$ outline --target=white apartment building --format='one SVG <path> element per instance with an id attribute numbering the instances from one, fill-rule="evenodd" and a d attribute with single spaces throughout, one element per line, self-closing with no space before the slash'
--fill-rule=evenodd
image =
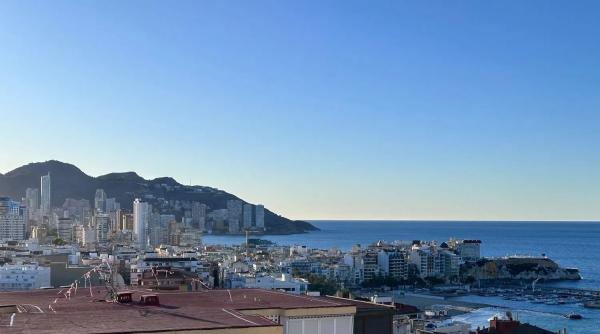
<path id="1" fill-rule="evenodd" d="M 421 278 L 429 277 L 434 275 L 434 259 L 433 255 L 428 248 L 423 249 L 419 248 L 413 248 L 409 255 L 409 262 L 415 265 L 419 271 L 419 274 Z"/>
<path id="2" fill-rule="evenodd" d="M 51 177 L 49 172 L 47 175 L 41 177 L 41 194 L 40 209 L 42 215 L 50 215 L 52 207 L 51 206 Z"/>
<path id="3" fill-rule="evenodd" d="M 364 281 L 364 268 L 362 258 L 361 251 L 353 248 L 353 251 L 344 255 L 344 264 L 350 267 L 352 272 L 351 277 L 352 283 L 358 284 Z"/>
<path id="4" fill-rule="evenodd" d="M 308 281 L 304 279 L 297 279 L 288 274 L 281 274 L 281 277 L 275 277 L 268 275 L 258 275 L 255 277 L 246 277 L 244 287 L 247 288 L 255 288 L 269 290 L 278 290 L 296 294 L 303 294 L 307 292 L 308 288 Z"/>
<path id="5" fill-rule="evenodd" d="M 392 277 L 396 279 L 408 279 L 408 257 L 406 251 L 394 250 L 390 251 L 384 250 L 380 250 L 378 253 L 378 263 L 380 268 L 384 275 Z"/>
<path id="6" fill-rule="evenodd" d="M 290 246 L 290 253 L 289 251 L 290 256 L 299 255 L 307 255 L 308 253 L 308 247 L 305 245 L 292 245 L 294 246 Z"/>
<path id="7" fill-rule="evenodd" d="M 463 260 L 468 261 L 478 261 L 481 257 L 481 240 L 462 240 L 457 242 L 456 249 L 457 253 Z"/>
<path id="8" fill-rule="evenodd" d="M 149 203 L 143 202 L 139 199 L 135 199 L 133 205 L 133 211 L 134 235 L 137 241 L 138 247 L 141 249 L 145 249 L 147 242 L 147 228 L 149 220 Z"/>
<path id="9" fill-rule="evenodd" d="M 18 240 L 25 240 L 26 236 L 26 227 L 27 217 L 26 208 L 18 202 L 14 201 L 7 197 L 0 197 L 0 241 Z"/>
<path id="10" fill-rule="evenodd" d="M 460 257 L 452 252 L 444 250 L 441 250 L 436 253 L 434 257 L 434 273 L 438 275 L 442 275 L 446 277 L 458 277 L 459 275 Z"/>
<path id="11" fill-rule="evenodd" d="M 110 216 L 107 214 L 96 214 L 93 218 L 94 223 L 94 227 L 96 231 L 96 238 L 98 243 L 106 243 L 108 240 L 109 234 Z"/>

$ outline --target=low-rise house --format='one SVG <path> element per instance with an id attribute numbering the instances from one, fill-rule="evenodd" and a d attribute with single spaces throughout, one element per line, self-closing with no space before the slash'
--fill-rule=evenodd
<path id="1" fill-rule="evenodd" d="M 518 321 L 513 319 L 511 314 L 507 311 L 507 316 L 508 317 L 504 318 L 495 317 L 489 321 L 489 328 L 478 329 L 470 333 L 477 334 L 553 334 L 557 333 L 542 328 Z M 557 332 L 561 334 L 561 330 Z M 566 331 L 563 333 L 566 334 Z"/>
<path id="2" fill-rule="evenodd" d="M 245 288 L 255 288 L 271 290 L 276 290 L 288 292 L 296 294 L 305 294 L 308 290 L 308 281 L 304 279 L 300 278 L 294 278 L 288 274 L 282 274 L 278 277 L 274 277 L 269 275 L 258 275 L 252 278 L 246 278 Z"/>

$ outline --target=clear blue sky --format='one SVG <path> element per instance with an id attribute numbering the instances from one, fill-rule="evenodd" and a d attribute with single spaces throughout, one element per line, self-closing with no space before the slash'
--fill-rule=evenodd
<path id="1" fill-rule="evenodd" d="M 17 1 L 0 1 L 0 137 L 2 141 L 0 173 L 26 163 L 55 159 L 75 164 L 90 175 L 133 170 L 145 177 L 172 176 L 181 182 L 216 186 L 293 218 L 422 219 L 600 219 L 600 1 L 167 1 Z"/>

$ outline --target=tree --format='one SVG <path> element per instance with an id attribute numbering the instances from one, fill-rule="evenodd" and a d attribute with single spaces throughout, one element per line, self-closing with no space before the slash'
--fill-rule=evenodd
<path id="1" fill-rule="evenodd" d="M 325 277 L 320 275 L 311 274 L 308 275 L 309 287 L 310 290 L 317 291 L 322 295 L 334 295 L 337 291 L 338 287 L 336 282 Z"/>
<path id="2" fill-rule="evenodd" d="M 60 238 L 57 238 L 53 240 L 53 244 L 57 246 L 59 246 L 66 245 L 67 243 L 66 241 Z"/>
<path id="3" fill-rule="evenodd" d="M 470 284 L 475 283 L 476 281 L 475 277 L 471 275 L 470 275 L 468 276 L 464 279 L 464 281 L 465 283 Z"/>

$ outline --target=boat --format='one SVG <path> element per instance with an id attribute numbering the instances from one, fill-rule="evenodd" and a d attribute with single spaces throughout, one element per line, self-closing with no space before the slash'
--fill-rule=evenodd
<path id="1" fill-rule="evenodd" d="M 573 312 L 570 313 L 565 315 L 565 318 L 572 320 L 579 320 L 583 318 L 581 315 Z"/>
<path id="2" fill-rule="evenodd" d="M 600 309 L 600 300 L 590 300 L 592 301 L 590 301 L 586 302 L 582 305 L 587 308 Z"/>

